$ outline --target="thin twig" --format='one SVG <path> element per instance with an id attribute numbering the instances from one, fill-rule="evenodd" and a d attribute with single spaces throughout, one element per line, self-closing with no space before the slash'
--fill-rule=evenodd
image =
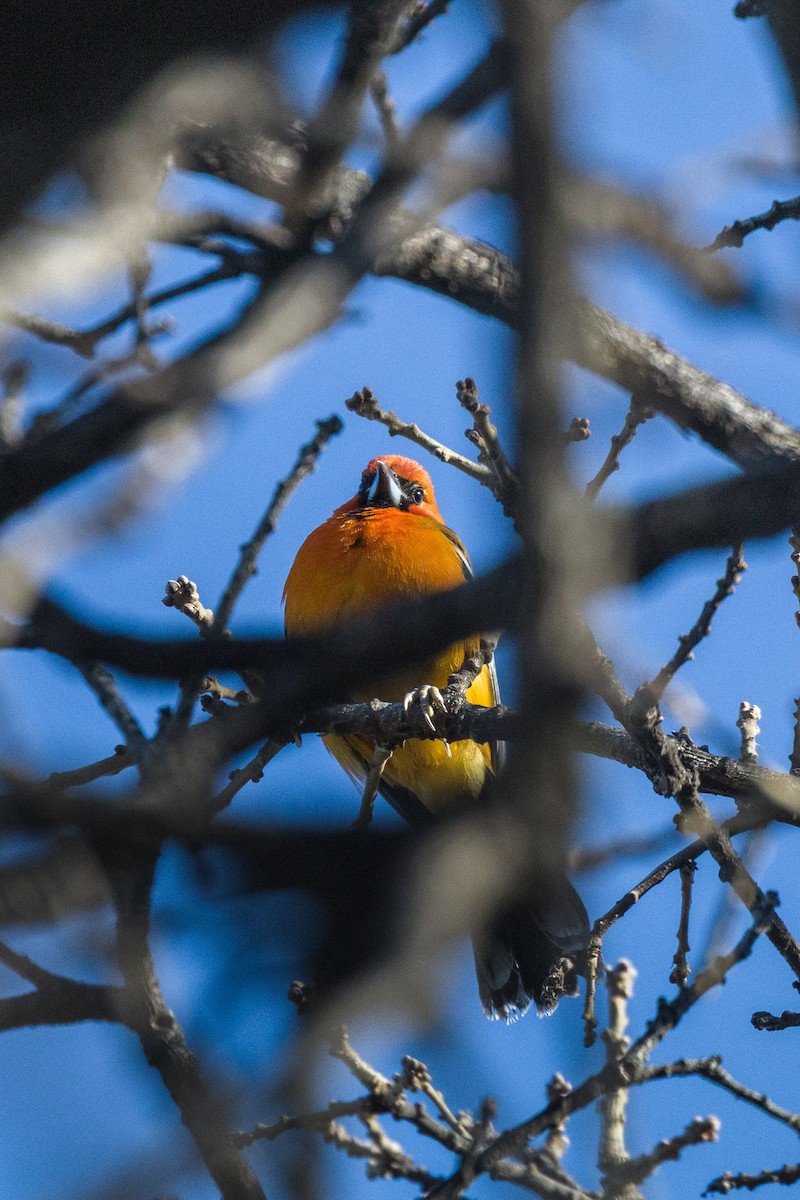
<path id="1" fill-rule="evenodd" d="M 413 42 L 427 27 L 433 20 L 446 13 L 452 0 L 418 0 L 404 26 L 398 34 L 396 42 L 391 52 L 397 54 Z"/>
<path id="2" fill-rule="evenodd" d="M 422 430 L 414 423 L 404 423 L 396 413 L 382 409 L 371 389 L 364 387 L 344 403 L 347 409 L 368 420 L 376 420 L 388 429 L 390 436 L 402 436 L 429 452 L 440 461 L 450 464 L 493 491 L 494 473 L 487 467 L 474 462 L 452 450 Z"/>
<path id="3" fill-rule="evenodd" d="M 134 765 L 134 760 L 127 748 L 122 745 L 115 747 L 114 754 L 96 762 L 72 770 L 51 773 L 43 782 L 43 786 L 50 786 L 56 789 L 65 789 L 90 783 L 102 778 L 114 776 Z"/>
<path id="4" fill-rule="evenodd" d="M 471 377 L 456 383 L 457 401 L 472 416 L 473 427 L 466 431 L 466 436 L 478 450 L 478 461 L 490 469 L 495 479 L 494 493 L 507 515 L 513 515 L 519 485 L 517 477 L 500 443 L 498 432 L 491 419 L 490 406 L 479 403 L 477 386 Z"/>
<path id="5" fill-rule="evenodd" d="M 732 225 L 724 227 L 712 243 L 705 248 L 710 253 L 722 248 L 733 247 L 739 248 L 743 245 L 744 239 L 756 230 L 763 229 L 771 231 L 778 223 L 789 219 L 796 220 L 800 219 L 800 196 L 792 199 L 781 201 L 775 200 L 768 211 L 747 218 L 734 221 Z"/>
<path id="6" fill-rule="evenodd" d="M 768 891 L 753 909 L 753 922 L 729 953 L 717 957 L 709 966 L 696 976 L 692 985 L 681 989 L 670 1002 L 660 1003 L 656 1017 L 649 1023 L 645 1033 L 635 1042 L 626 1056 L 626 1060 L 639 1064 L 644 1063 L 654 1049 L 680 1021 L 687 1011 L 704 995 L 713 988 L 722 984 L 732 967 L 748 958 L 758 938 L 769 931 L 769 919 L 778 901 L 776 893 Z"/>
<path id="7" fill-rule="evenodd" d="M 75 664 L 83 677 L 100 702 L 105 711 L 118 728 L 133 759 L 137 762 L 141 762 L 147 751 L 148 741 L 138 722 L 123 699 L 111 674 L 97 662 L 79 662 Z"/>
<path id="8" fill-rule="evenodd" d="M 277 521 L 287 503 L 299 485 L 314 469 L 320 455 L 332 437 L 340 433 L 343 428 L 340 418 L 334 414 L 326 419 L 316 421 L 317 431 L 312 439 L 301 447 L 296 461 L 288 476 L 278 483 L 268 506 L 250 540 L 242 546 L 239 559 L 219 602 L 213 624 L 218 632 L 227 627 L 236 604 L 246 584 L 256 574 L 256 561 L 267 539 L 275 529 Z"/>
<path id="9" fill-rule="evenodd" d="M 633 439 L 639 427 L 654 415 L 654 411 L 634 394 L 620 434 L 612 435 L 609 451 L 600 469 L 594 478 L 587 483 L 584 494 L 590 502 L 594 502 L 602 486 L 619 467 L 619 457 L 622 451 Z"/>
<path id="10" fill-rule="evenodd" d="M 625 716 L 625 727 L 641 745 L 650 760 L 650 775 L 657 789 L 674 798 L 680 810 L 680 828 L 700 834 L 720 868 L 721 878 L 730 885 L 738 897 L 752 914 L 764 913 L 767 937 L 792 970 L 796 979 L 800 980 L 800 946 L 787 927 L 767 902 L 767 896 L 756 883 L 733 847 L 727 833 L 718 826 L 700 795 L 698 771 L 682 757 L 678 742 L 666 736 L 661 727 L 661 714 L 657 707 L 650 704 L 647 689 L 639 689 Z"/>
<path id="11" fill-rule="evenodd" d="M 639 1156 L 621 1165 L 619 1172 L 619 1178 L 629 1184 L 638 1185 L 644 1182 L 665 1162 L 678 1160 L 683 1150 L 688 1147 L 713 1142 L 718 1140 L 721 1123 L 717 1117 L 712 1115 L 707 1117 L 696 1117 L 687 1125 L 682 1133 L 671 1138 L 660 1141 L 649 1153 Z"/>
<path id="12" fill-rule="evenodd" d="M 673 958 L 674 968 L 670 975 L 670 982 L 680 987 L 686 986 L 691 969 L 688 963 L 688 955 L 690 948 L 688 936 L 693 884 L 697 865 L 693 859 L 680 867 L 681 889 L 681 907 L 679 925 L 677 935 L 677 948 Z"/>
<path id="13" fill-rule="evenodd" d="M 22 400 L 30 369 L 28 364 L 23 361 L 17 361 L 9 364 L 3 371 L 0 380 L 2 387 L 2 397 L 0 401 L 0 449 L 10 450 L 19 445 L 24 437 L 22 422 Z"/>
<path id="14" fill-rule="evenodd" d="M 247 783 L 260 781 L 263 776 L 264 769 L 283 747 L 286 743 L 280 740 L 270 739 L 261 747 L 257 753 L 245 766 L 230 773 L 229 782 L 210 802 L 209 806 L 211 813 L 216 814 L 224 810 Z"/>
<path id="15" fill-rule="evenodd" d="M 660 702 L 668 685 L 682 666 L 694 658 L 694 651 L 700 641 L 709 636 L 713 619 L 725 599 L 732 595 L 747 567 L 743 557 L 744 547 L 741 543 L 733 548 L 727 560 L 723 576 L 718 580 L 714 594 L 704 605 L 698 618 L 688 634 L 681 634 L 678 639 L 679 645 L 673 656 L 646 687 L 651 694 L 654 703 Z"/>
<path id="16" fill-rule="evenodd" d="M 800 1134 L 800 1115 L 775 1104 L 768 1096 L 744 1085 L 723 1068 L 719 1056 L 692 1060 L 682 1059 L 676 1062 L 645 1067 L 639 1077 L 641 1084 L 654 1080 L 693 1076 L 698 1076 L 712 1083 L 796 1132 Z"/>
<path id="17" fill-rule="evenodd" d="M 594 1044 L 597 1021 L 594 1009 L 597 977 L 602 941 L 610 928 L 650 891 L 661 883 L 671 874 L 682 869 L 708 850 L 706 842 L 698 840 L 676 852 L 657 866 L 634 887 L 627 892 L 604 914 L 595 921 L 586 955 L 587 961 L 587 989 L 583 1019 L 585 1024 L 584 1045 L 588 1047 Z M 729 835 L 738 829 L 743 818 L 736 817 L 722 824 L 722 830 Z"/>
<path id="18" fill-rule="evenodd" d="M 765 1170 L 756 1174 L 735 1174 L 727 1172 L 711 1181 L 703 1192 L 703 1196 L 714 1194 L 728 1195 L 733 1190 L 745 1189 L 753 1191 L 764 1185 L 772 1183 L 790 1185 L 800 1180 L 800 1164 L 791 1165 L 787 1164 L 780 1168 Z"/>
<path id="19" fill-rule="evenodd" d="M 384 70 L 377 70 L 373 75 L 370 85 L 370 94 L 378 114 L 387 150 L 390 154 L 396 150 L 401 137 L 397 122 L 397 113 L 396 106 L 389 92 L 387 78 Z"/>

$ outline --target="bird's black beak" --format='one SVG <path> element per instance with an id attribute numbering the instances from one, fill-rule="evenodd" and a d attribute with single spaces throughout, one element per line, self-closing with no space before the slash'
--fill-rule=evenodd
<path id="1" fill-rule="evenodd" d="M 386 465 L 383 461 L 379 460 L 377 466 L 376 475 L 366 494 L 365 505 L 372 507 L 400 507 L 404 498 L 397 476 Z"/>

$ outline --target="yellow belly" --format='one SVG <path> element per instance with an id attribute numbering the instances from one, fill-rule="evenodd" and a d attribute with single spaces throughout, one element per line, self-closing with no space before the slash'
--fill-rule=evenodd
<path id="1" fill-rule="evenodd" d="M 464 552 L 454 535 L 430 518 L 409 517 L 408 527 L 392 512 L 377 510 L 365 519 L 337 515 L 314 531 L 300 549 L 286 585 L 286 631 L 291 637 L 310 634 L 396 601 L 446 590 L 464 583 Z M 468 741 L 451 744 L 449 754 L 444 742 L 412 739 L 395 749 L 383 771 L 386 781 L 411 791 L 432 813 L 478 795 L 493 764 L 490 746 Z M 407 692 L 428 683 L 444 689 L 449 675 L 460 668 L 466 654 L 476 653 L 478 638 L 467 644 L 458 642 L 438 655 L 350 697 L 355 702 L 375 697 L 389 701 L 401 701 Z M 329 735 L 323 739 L 328 750 L 356 781 L 364 781 L 374 748 L 370 738 Z M 498 702 L 490 673 L 486 667 L 466 694 L 472 703 L 490 706 Z"/>

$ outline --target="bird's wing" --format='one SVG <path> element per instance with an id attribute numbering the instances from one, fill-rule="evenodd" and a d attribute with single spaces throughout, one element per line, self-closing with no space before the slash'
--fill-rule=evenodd
<path id="1" fill-rule="evenodd" d="M 474 572 L 465 548 L 456 534 L 446 526 L 443 531 L 453 546 L 460 560 L 465 577 L 469 582 L 475 578 Z M 499 683 L 494 656 L 488 665 L 488 675 L 487 679 L 492 707 L 501 704 Z M 505 743 L 498 741 L 489 742 L 493 772 L 497 775 L 502 771 L 505 760 Z"/>

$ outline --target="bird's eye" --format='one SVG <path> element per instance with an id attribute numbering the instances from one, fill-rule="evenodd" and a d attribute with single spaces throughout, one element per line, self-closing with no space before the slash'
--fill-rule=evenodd
<path id="1" fill-rule="evenodd" d="M 410 498 L 413 504 L 418 505 L 422 504 L 425 498 L 425 493 L 422 486 L 416 485 L 410 490 Z"/>

